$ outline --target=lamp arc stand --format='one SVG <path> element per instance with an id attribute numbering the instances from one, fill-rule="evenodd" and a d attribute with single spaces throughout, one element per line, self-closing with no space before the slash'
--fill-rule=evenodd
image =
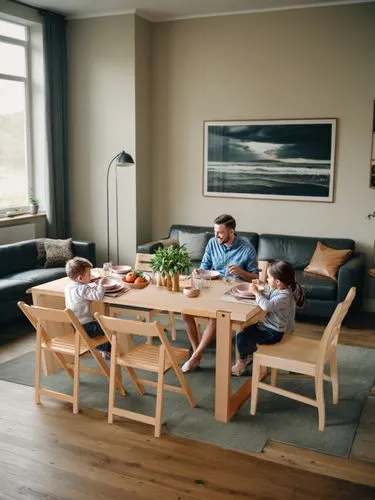
<path id="1" fill-rule="evenodd" d="M 117 153 L 112 159 L 109 164 L 107 171 L 107 177 L 106 182 L 107 186 L 107 263 L 110 259 L 110 237 L 109 218 L 109 176 L 111 165 L 113 164 L 114 160 L 118 158 L 119 157 L 121 153 Z M 117 214 L 117 175 L 116 177 L 116 216 Z M 117 235 L 117 239 L 118 241 L 118 237 Z"/>
<path id="2" fill-rule="evenodd" d="M 110 221 L 109 212 L 109 180 L 110 170 L 113 163 L 117 158 L 118 160 L 116 165 L 115 188 L 115 197 L 116 205 L 115 209 L 116 221 L 116 256 L 117 260 L 116 262 L 118 265 L 119 257 L 119 244 L 118 221 L 118 188 L 117 167 L 122 167 L 127 166 L 134 165 L 134 161 L 130 154 L 126 153 L 125 151 L 121 151 L 121 152 L 115 155 L 110 162 L 107 171 L 106 185 L 107 189 L 107 261 L 111 260 L 110 259 L 110 229 L 109 225 Z"/>

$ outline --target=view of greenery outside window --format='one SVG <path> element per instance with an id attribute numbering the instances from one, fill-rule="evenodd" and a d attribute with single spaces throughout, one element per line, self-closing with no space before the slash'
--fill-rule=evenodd
<path id="1" fill-rule="evenodd" d="M 0 19 L 0 214 L 10 209 L 26 208 L 28 204 L 29 191 L 32 186 L 31 179 L 30 148 L 29 139 L 30 135 L 29 88 L 29 38 L 28 27 Z"/>

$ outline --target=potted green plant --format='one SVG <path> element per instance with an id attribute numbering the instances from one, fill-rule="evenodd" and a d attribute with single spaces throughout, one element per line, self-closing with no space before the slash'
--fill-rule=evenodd
<path id="1" fill-rule="evenodd" d="M 190 255 L 185 245 L 178 247 L 171 246 L 166 248 L 161 247 L 157 249 L 150 262 L 150 265 L 154 272 L 159 274 L 164 280 L 169 289 L 173 289 L 175 291 L 179 291 L 179 277 L 180 273 L 190 273 L 192 267 Z"/>
<path id="2" fill-rule="evenodd" d="M 29 202 L 30 214 L 37 214 L 39 209 L 39 201 L 38 199 L 33 192 L 32 188 L 30 191 L 29 198 Z"/>

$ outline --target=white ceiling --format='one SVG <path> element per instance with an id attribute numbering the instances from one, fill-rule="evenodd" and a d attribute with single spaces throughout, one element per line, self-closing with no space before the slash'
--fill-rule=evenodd
<path id="1" fill-rule="evenodd" d="M 251 12 L 321 6 L 374 2 L 375 0 L 22 0 L 26 4 L 60 13 L 69 18 L 80 18 L 127 13 L 135 13 L 151 21 L 162 21 L 186 18 Z"/>

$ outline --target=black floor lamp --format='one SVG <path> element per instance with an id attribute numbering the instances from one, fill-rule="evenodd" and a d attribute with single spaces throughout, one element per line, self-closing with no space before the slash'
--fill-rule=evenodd
<path id="1" fill-rule="evenodd" d="M 129 154 L 124 151 L 120 151 L 110 162 L 107 171 L 107 261 L 111 260 L 110 259 L 110 240 L 109 217 L 109 178 L 110 170 L 111 166 L 116 159 L 116 173 L 115 177 L 116 181 L 115 197 L 116 205 L 116 223 L 117 253 L 117 259 L 116 263 L 118 263 L 119 257 L 119 247 L 118 224 L 118 204 L 117 181 L 117 167 L 125 167 L 134 164 L 134 160 Z"/>

